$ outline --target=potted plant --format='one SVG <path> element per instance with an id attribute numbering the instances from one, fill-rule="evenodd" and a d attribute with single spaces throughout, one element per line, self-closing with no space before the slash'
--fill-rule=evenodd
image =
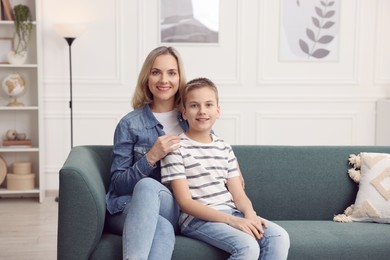
<path id="1" fill-rule="evenodd" d="M 32 19 L 29 7 L 23 4 L 19 4 L 13 7 L 14 15 L 14 20 L 15 30 L 13 42 L 13 50 L 9 53 L 8 57 L 10 64 L 21 64 L 25 62 L 27 57 L 27 49 L 31 38 L 31 34 L 33 26 Z"/>

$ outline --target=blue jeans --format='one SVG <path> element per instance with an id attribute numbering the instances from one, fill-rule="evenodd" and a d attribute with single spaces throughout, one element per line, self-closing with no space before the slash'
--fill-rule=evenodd
<path id="1" fill-rule="evenodd" d="M 259 240 L 257 240 L 248 234 L 224 223 L 205 221 L 195 218 L 182 230 L 182 234 L 189 237 L 200 240 L 223 250 L 231 254 L 229 260 L 255 260 L 259 259 L 263 260 L 267 259 L 272 260 L 283 260 L 287 259 L 290 242 L 288 233 L 280 226 L 272 222 L 268 221 L 268 228 L 265 228 L 263 237 Z M 222 210 L 222 211 L 236 216 L 243 217 L 242 213 L 236 210 Z"/>
<path id="2" fill-rule="evenodd" d="M 177 204 L 173 197 L 172 193 L 163 185 L 159 182 L 151 178 L 143 178 L 135 186 L 131 200 L 125 207 L 123 212 L 110 216 L 108 220 L 110 228 L 118 233 L 123 229 L 123 259 L 130 260 L 171 260 L 175 242 L 175 230 L 180 212 Z"/>

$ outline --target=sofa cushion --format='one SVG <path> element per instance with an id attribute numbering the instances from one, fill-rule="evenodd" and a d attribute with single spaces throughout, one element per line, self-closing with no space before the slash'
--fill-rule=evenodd
<path id="1" fill-rule="evenodd" d="M 95 249 L 91 254 L 89 258 L 89 260 L 102 260 L 111 259 L 113 260 L 118 259 L 123 259 L 122 250 L 122 236 L 108 233 L 104 232 L 102 235 L 98 245 L 97 245 Z"/>
<path id="2" fill-rule="evenodd" d="M 289 259 L 310 260 L 314 259 L 318 260 L 341 259 L 349 260 L 370 259 L 383 260 L 388 259 L 389 250 L 388 243 L 390 240 L 390 225 L 386 225 L 374 223 L 353 222 L 351 223 L 340 223 L 329 221 L 293 221 L 274 221 L 289 232 L 291 246 L 289 252 Z M 219 249 L 213 247 L 201 241 L 196 240 L 178 235 L 176 239 L 175 247 L 172 258 L 174 260 L 178 259 L 195 260 L 201 259 L 210 260 L 221 260 L 226 259 L 230 256 L 225 252 Z M 107 259 L 122 259 L 122 240 L 121 236 L 105 233 L 104 232 L 99 243 L 90 258 L 94 260 Z"/>
<path id="3" fill-rule="evenodd" d="M 329 221 L 274 221 L 287 230 L 290 237 L 290 242 L 289 259 L 298 259 L 302 260 L 309 259 L 323 260 L 336 259 L 389 259 L 390 225 L 386 225 L 374 223 L 350 222 L 352 223 L 341 223 Z"/>
<path id="4" fill-rule="evenodd" d="M 178 259 L 195 260 L 202 259 L 223 260 L 228 259 L 230 255 L 226 252 L 220 249 L 214 247 L 204 242 L 179 235 L 176 237 L 175 246 L 172 258 L 173 260 Z"/>
<path id="5" fill-rule="evenodd" d="M 193 239 L 179 235 L 177 235 L 176 238 L 174 251 L 173 253 L 172 260 L 179 260 L 183 259 L 190 260 L 208 259 L 217 260 L 224 260 L 228 258 L 229 254 L 221 250 L 203 242 L 198 240 Z M 91 260 L 122 259 L 122 236 L 108 233 L 103 233 L 100 242 L 92 253 L 89 259 Z"/>
<path id="6" fill-rule="evenodd" d="M 361 164 L 360 175 L 359 189 L 353 209 L 351 217 L 353 221 L 364 221 L 386 223 L 390 223 L 390 154 L 380 153 L 360 153 Z"/>

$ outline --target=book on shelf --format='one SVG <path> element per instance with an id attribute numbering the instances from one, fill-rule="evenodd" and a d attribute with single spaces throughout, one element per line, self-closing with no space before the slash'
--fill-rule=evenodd
<path id="1" fill-rule="evenodd" d="M 4 20 L 14 20 L 14 17 L 12 7 L 9 0 L 1 0 L 1 10 L 2 15 L 1 19 Z"/>
<path id="2" fill-rule="evenodd" d="M 15 147 L 32 147 L 32 143 L 31 139 L 28 139 L 24 140 L 4 140 L 3 142 L 3 146 L 6 147 L 12 146 Z"/>

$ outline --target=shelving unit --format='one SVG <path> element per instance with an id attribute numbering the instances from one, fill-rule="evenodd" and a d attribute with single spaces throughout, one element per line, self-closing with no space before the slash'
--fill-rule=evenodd
<path id="1" fill-rule="evenodd" d="M 21 65 L 16 65 L 5 63 L 0 63 L 0 84 L 8 74 L 19 73 L 26 81 L 27 89 L 24 95 L 18 98 L 17 100 L 24 103 L 24 106 L 11 107 L 6 105 L 12 100 L 0 89 L 0 134 L 1 138 L 0 147 L 0 156 L 6 161 L 8 174 L 12 172 L 12 166 L 14 162 L 29 161 L 32 163 L 32 173 L 35 173 L 35 188 L 30 190 L 11 190 L 7 189 L 6 180 L 0 185 L 0 197 L 37 197 L 41 203 L 45 195 L 43 167 L 43 149 L 44 145 L 43 132 L 43 118 L 41 72 L 41 58 L 40 54 L 41 46 L 41 34 L 39 14 L 40 0 L 9 0 L 12 7 L 18 4 L 23 4 L 29 6 L 34 21 L 31 39 L 28 49 L 28 54 L 27 61 Z M 10 129 L 14 129 L 19 133 L 26 133 L 28 139 L 32 139 L 32 147 L 14 146 L 3 146 L 3 142 L 6 138 L 6 132 Z M 14 30 L 14 21 L 8 21 L 0 20 L 0 38 L 12 38 Z"/>

